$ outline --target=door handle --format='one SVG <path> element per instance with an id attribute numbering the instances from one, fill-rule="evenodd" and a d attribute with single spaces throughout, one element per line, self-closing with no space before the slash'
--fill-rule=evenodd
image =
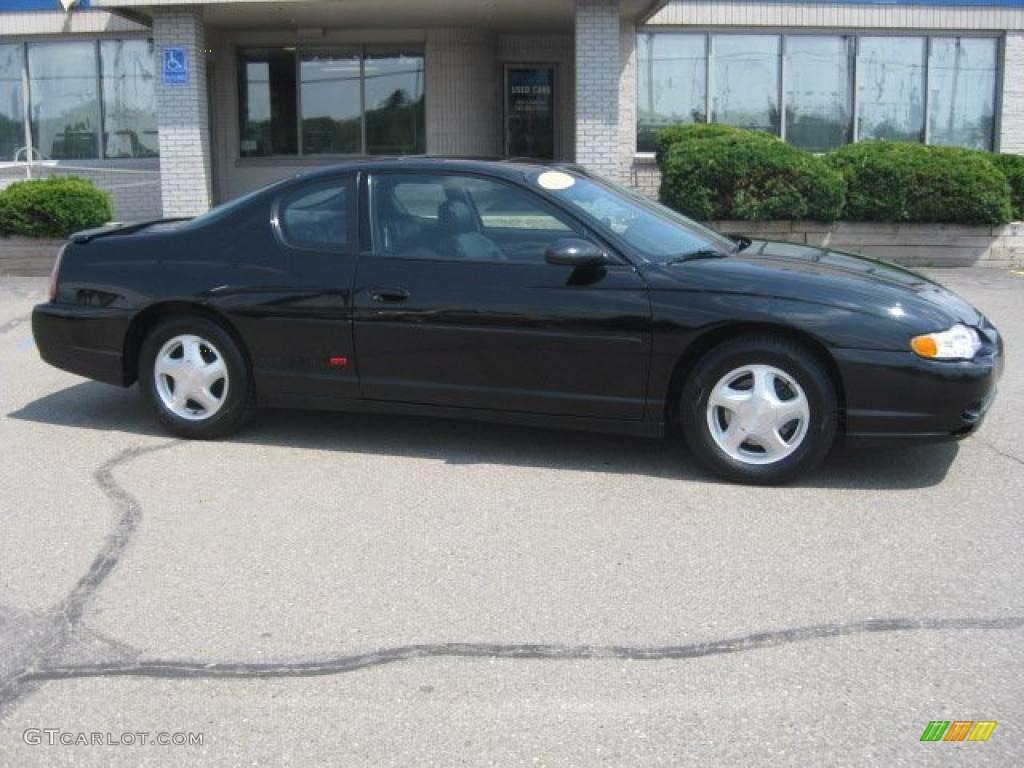
<path id="1" fill-rule="evenodd" d="M 409 297 L 409 292 L 402 288 L 392 287 L 386 288 L 374 288 L 370 289 L 370 296 L 373 301 L 379 303 L 400 303 L 406 301 Z"/>

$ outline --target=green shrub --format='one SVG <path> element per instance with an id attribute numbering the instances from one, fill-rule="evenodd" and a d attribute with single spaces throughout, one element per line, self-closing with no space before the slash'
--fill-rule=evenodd
<path id="1" fill-rule="evenodd" d="M 662 174 L 661 201 L 690 217 L 703 220 L 727 218 L 750 220 L 811 218 L 828 222 L 839 217 L 844 200 L 844 183 L 841 175 L 819 158 L 768 134 L 718 125 L 696 125 L 663 130 L 659 135 Z"/>
<path id="2" fill-rule="evenodd" d="M 1011 154 L 989 154 L 988 158 L 1004 175 L 1009 183 L 1013 218 L 1017 220 L 1024 220 L 1024 156 Z"/>
<path id="3" fill-rule="evenodd" d="M 99 226 L 111 220 L 113 212 L 109 194 L 97 188 L 89 181 L 74 177 L 55 177 L 46 179 L 16 182 L 0 192 L 0 234 L 33 237 L 65 237 L 78 230 Z"/>
<path id="4" fill-rule="evenodd" d="M 852 221 L 917 222 L 944 222 L 970 224 L 998 224 L 1008 222 L 1012 216 L 1010 188 L 1006 178 L 985 153 L 965 149 L 905 143 L 878 141 L 843 146 L 826 155 L 827 162 L 845 177 L 847 189 L 843 218 Z"/>
<path id="5" fill-rule="evenodd" d="M 700 123 L 696 124 L 672 126 L 658 130 L 655 138 L 657 162 L 662 163 L 669 149 L 676 144 L 687 142 L 711 140 L 718 142 L 748 142 L 760 139 L 769 142 L 778 141 L 777 137 L 764 132 L 738 128 L 726 125 L 713 123 Z"/>

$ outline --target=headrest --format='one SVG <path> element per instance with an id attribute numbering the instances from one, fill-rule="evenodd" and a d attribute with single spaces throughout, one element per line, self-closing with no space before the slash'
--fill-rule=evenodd
<path id="1" fill-rule="evenodd" d="M 450 200 L 440 205 L 438 211 L 438 222 L 443 232 L 448 235 L 457 235 L 476 230 L 473 213 L 468 204 L 462 201 Z"/>

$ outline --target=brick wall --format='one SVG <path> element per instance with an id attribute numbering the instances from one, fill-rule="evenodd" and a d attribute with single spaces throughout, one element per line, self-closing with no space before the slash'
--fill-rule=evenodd
<path id="1" fill-rule="evenodd" d="M 160 76 L 157 81 L 158 126 L 160 143 L 162 195 L 164 214 L 168 216 L 193 216 L 208 210 L 212 196 L 205 43 L 201 9 L 172 8 L 153 10 L 153 34 L 158 71 L 162 71 L 163 50 L 167 47 L 185 48 L 188 66 L 188 78 L 186 85 L 166 86 Z"/>
<path id="2" fill-rule="evenodd" d="M 1004 66 L 1002 99 L 1000 119 L 1000 151 L 1020 154 L 1024 153 L 1024 32 L 1008 32 L 1005 37 L 1004 52 Z"/>
<path id="3" fill-rule="evenodd" d="M 631 170 L 636 149 L 636 27 L 633 23 L 622 22 L 620 32 L 619 69 L 619 140 L 618 144 L 620 179 L 628 181 L 631 179 Z"/>
<path id="4" fill-rule="evenodd" d="M 661 181 L 661 171 L 652 157 L 640 157 L 631 159 L 626 182 L 640 193 L 657 200 Z"/>
<path id="5" fill-rule="evenodd" d="M 620 63 L 617 54 L 622 44 L 620 33 L 618 0 L 576 0 L 575 36 L 576 54 L 576 159 L 578 163 L 599 174 L 615 179 L 620 178 L 620 135 L 619 131 Z"/>

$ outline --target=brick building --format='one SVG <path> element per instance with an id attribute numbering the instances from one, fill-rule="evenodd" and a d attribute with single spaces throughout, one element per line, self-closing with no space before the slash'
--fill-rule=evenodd
<path id="1" fill-rule="evenodd" d="M 720 122 L 767 130 L 815 152 L 851 141 L 894 139 L 1024 153 L 1024 0 L 912 0 L 908 2 L 760 0 L 201 0 L 0 0 L 0 181 L 61 173 L 89 176 L 113 193 L 119 219 L 193 214 L 283 176 L 342 157 L 367 154 L 431 154 L 534 157 L 574 161 L 652 194 L 659 183 L 651 149 L 654 130 L 673 123 Z"/>

